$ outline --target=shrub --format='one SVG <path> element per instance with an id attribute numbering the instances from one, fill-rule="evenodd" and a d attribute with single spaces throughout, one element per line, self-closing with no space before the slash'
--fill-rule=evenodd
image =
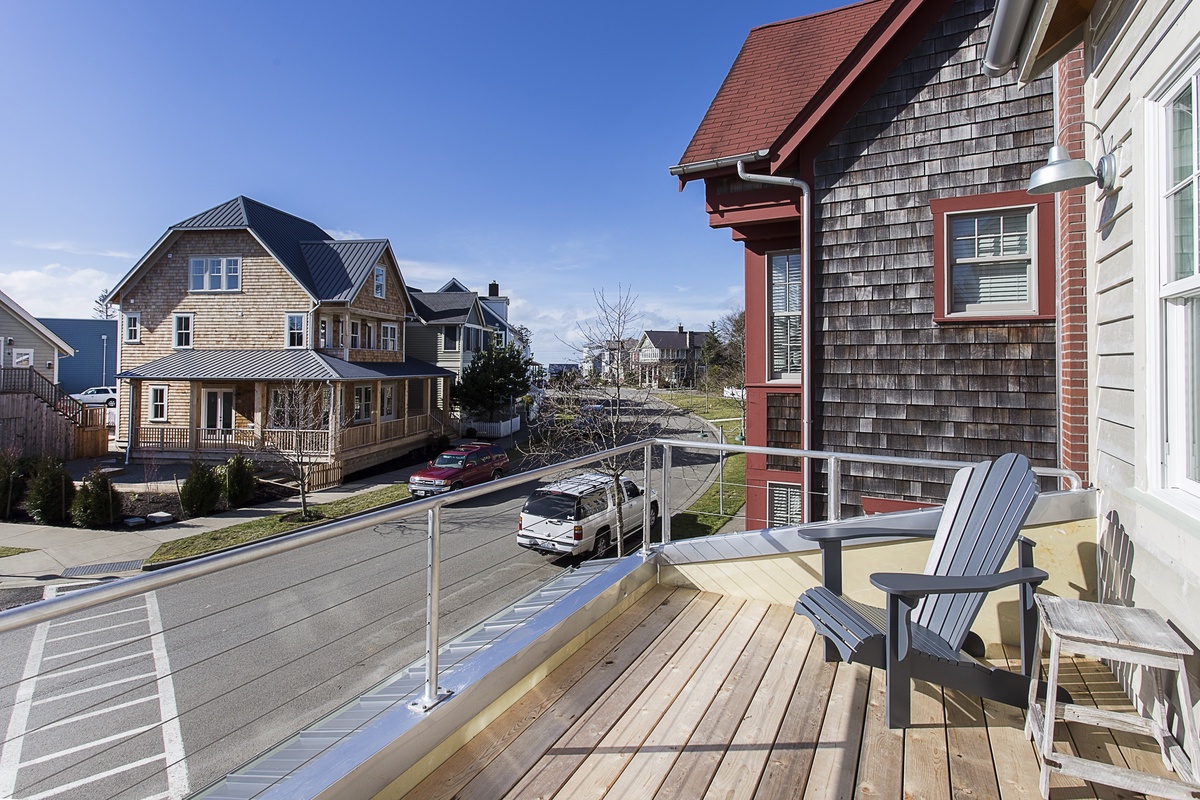
<path id="1" fill-rule="evenodd" d="M 16 508 L 24 497 L 32 466 L 30 459 L 18 456 L 14 451 L 2 451 L 0 455 L 0 519 L 11 519 Z"/>
<path id="2" fill-rule="evenodd" d="M 472 438 L 472 439 L 477 437 L 477 430 L 473 427 L 467 427 L 463 433 L 465 438 Z"/>
<path id="3" fill-rule="evenodd" d="M 253 497 L 257 483 L 254 473 L 254 462 L 239 452 L 229 459 L 223 467 L 224 489 L 224 494 L 229 507 L 234 508 L 247 504 Z"/>
<path id="4" fill-rule="evenodd" d="M 39 461 L 34 468 L 32 477 L 27 488 L 25 503 L 26 509 L 39 524 L 60 526 L 68 523 L 71 506 L 76 490 L 73 479 L 60 461 L 46 458 Z"/>
<path id="5" fill-rule="evenodd" d="M 186 517 L 206 516 L 214 511 L 222 494 L 222 482 L 213 469 L 197 459 L 192 459 L 190 470 L 179 491 L 179 496 L 182 510 Z"/>
<path id="6" fill-rule="evenodd" d="M 108 527 L 117 523 L 121 518 L 123 501 L 121 493 L 113 486 L 109 477 L 96 467 L 85 475 L 70 507 L 70 516 L 76 526 L 93 529 Z"/>

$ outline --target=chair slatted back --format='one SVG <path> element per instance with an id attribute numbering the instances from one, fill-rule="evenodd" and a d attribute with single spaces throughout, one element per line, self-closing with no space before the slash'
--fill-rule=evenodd
<path id="1" fill-rule="evenodd" d="M 957 576 L 993 574 L 999 572 L 1037 498 L 1037 480 L 1026 457 L 1014 454 L 1008 454 L 992 462 L 985 462 L 959 472 L 954 481 L 944 509 L 925 570 L 926 574 Z M 956 649 L 960 648 L 985 599 L 984 592 L 927 596 L 914 611 L 914 621 L 940 635 Z"/>

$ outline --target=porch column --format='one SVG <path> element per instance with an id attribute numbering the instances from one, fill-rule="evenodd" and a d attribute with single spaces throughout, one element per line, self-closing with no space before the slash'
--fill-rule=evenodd
<path id="1" fill-rule="evenodd" d="M 377 380 L 372 383 L 373 388 L 372 405 L 371 413 L 374 432 L 374 440 L 376 444 L 382 441 L 382 416 L 380 412 L 382 403 L 382 397 L 381 392 L 382 384 L 382 380 Z"/>
<path id="2" fill-rule="evenodd" d="M 342 404 L 341 396 L 343 388 L 342 384 L 334 383 L 331 390 L 329 425 L 329 443 L 328 450 L 331 457 L 337 453 L 340 448 L 340 443 L 338 439 L 338 434 L 341 428 Z"/>
<path id="3" fill-rule="evenodd" d="M 198 431 L 202 423 L 202 414 L 201 401 L 203 393 L 198 382 L 189 382 L 189 416 L 187 442 L 189 451 L 197 451 L 199 447 Z"/>
<path id="4" fill-rule="evenodd" d="M 253 413 L 254 435 L 255 448 L 261 447 L 263 443 L 265 424 L 267 413 L 267 388 L 265 382 L 255 382 L 254 387 L 254 409 Z"/>
<path id="5" fill-rule="evenodd" d="M 402 436 L 406 437 L 410 434 L 409 425 L 409 405 L 408 400 L 410 380 L 406 379 L 401 382 L 403 389 L 398 400 L 400 404 L 399 408 L 403 413 L 403 425 Z"/>

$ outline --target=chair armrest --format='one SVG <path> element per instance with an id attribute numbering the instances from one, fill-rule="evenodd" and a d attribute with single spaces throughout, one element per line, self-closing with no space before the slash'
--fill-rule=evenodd
<path id="1" fill-rule="evenodd" d="M 1023 567 L 995 574 L 975 576 L 945 576 L 916 573 L 873 573 L 870 578 L 871 584 L 889 594 L 913 598 L 918 598 L 933 594 L 972 592 L 988 592 L 1009 586 L 1023 584 L 1039 584 L 1048 579 L 1048 572 L 1032 567 Z"/>
<path id="2" fill-rule="evenodd" d="M 933 538 L 937 530 L 900 528 L 886 525 L 875 525 L 871 526 L 833 523 L 825 526 L 802 528 L 797 530 L 798 535 L 805 540 L 818 543 L 866 538 L 894 537 L 899 538 Z"/>

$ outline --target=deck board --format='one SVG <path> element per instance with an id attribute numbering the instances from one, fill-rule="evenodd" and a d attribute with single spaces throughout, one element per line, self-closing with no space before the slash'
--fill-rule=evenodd
<path id="1" fill-rule="evenodd" d="M 910 797 L 1027 800 L 1038 798 L 1038 764 L 1033 746 L 1023 734 L 1023 711 L 922 682 L 914 682 L 911 728 L 903 732 L 886 729 L 883 672 L 862 666 L 824 662 L 822 642 L 807 621 L 783 607 L 692 591 L 658 588 L 647 594 L 412 790 L 409 798 L 783 798 L 893 800 Z M 1068 750 L 1165 774 L 1154 742 L 1071 723 L 1055 726 Z M 1064 658 L 1063 684 L 1079 702 L 1128 709 L 1128 701 L 1106 667 L 1093 661 Z M 1051 800 L 1132 797 L 1127 793 L 1056 775 L 1052 779 Z"/>

